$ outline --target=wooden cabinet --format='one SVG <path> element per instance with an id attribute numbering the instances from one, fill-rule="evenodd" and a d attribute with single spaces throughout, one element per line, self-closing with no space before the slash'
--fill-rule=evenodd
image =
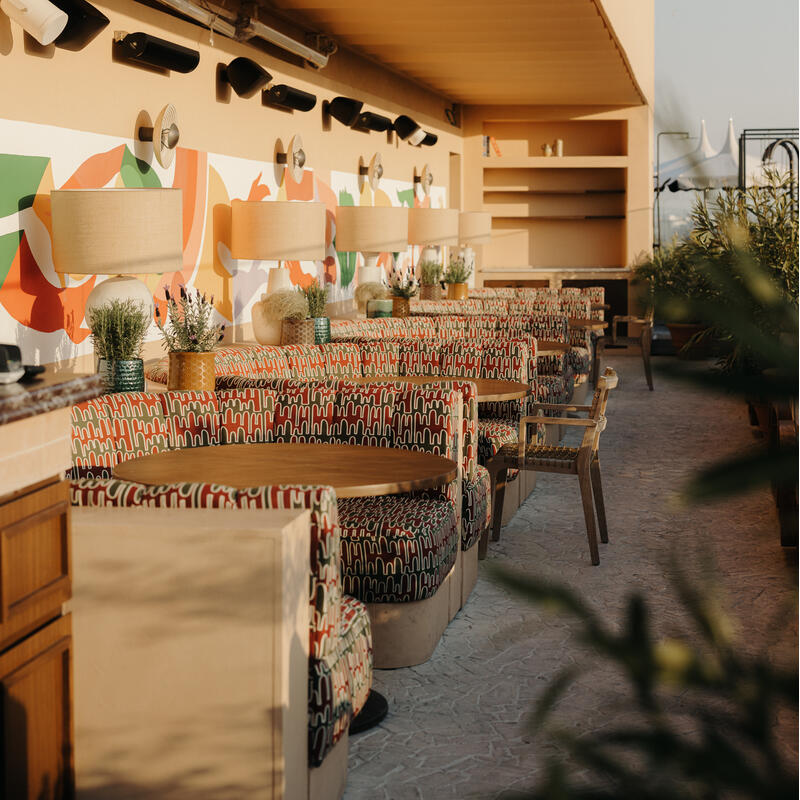
<path id="1" fill-rule="evenodd" d="M 71 595 L 69 483 L 55 478 L 0 499 L 0 791 L 0 795 L 8 800 L 57 800 L 74 797 L 72 713 L 72 655 L 71 616 L 62 616 L 62 605 Z"/>

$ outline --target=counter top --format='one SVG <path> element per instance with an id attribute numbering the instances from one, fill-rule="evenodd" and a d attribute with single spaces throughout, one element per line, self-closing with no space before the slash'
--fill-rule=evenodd
<path id="1" fill-rule="evenodd" d="M 98 374 L 81 374 L 69 373 L 48 367 L 44 373 L 29 381 L 0 385 L 0 425 L 5 424 L 76 404 L 97 397 L 103 393 L 102 377 Z"/>

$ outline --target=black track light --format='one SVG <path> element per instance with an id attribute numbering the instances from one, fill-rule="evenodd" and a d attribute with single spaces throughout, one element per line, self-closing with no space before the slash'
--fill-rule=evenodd
<path id="1" fill-rule="evenodd" d="M 399 115 L 394 122 L 394 128 L 401 140 L 408 141 L 409 144 L 416 145 L 421 144 L 424 139 L 426 134 L 415 121 L 406 115 Z"/>
<path id="2" fill-rule="evenodd" d="M 338 96 L 324 106 L 328 114 L 338 120 L 340 123 L 349 127 L 356 123 L 364 103 L 349 97 Z"/>
<path id="3" fill-rule="evenodd" d="M 127 33 L 119 32 L 115 34 L 114 45 L 114 52 L 120 58 L 138 63 L 140 62 L 164 70 L 170 70 L 183 73 L 189 73 L 197 67 L 200 57 L 199 51 L 141 32 Z"/>
<path id="4" fill-rule="evenodd" d="M 392 129 L 392 122 L 390 118 L 371 112 L 362 112 L 358 117 L 354 126 L 356 128 L 380 132 Z"/>
<path id="5" fill-rule="evenodd" d="M 230 62 L 220 74 L 220 78 L 227 81 L 238 95 L 245 98 L 250 98 L 265 86 L 270 81 L 272 76 L 256 62 L 246 57 L 237 57 Z"/>
<path id="6" fill-rule="evenodd" d="M 432 146 L 436 144 L 438 140 L 438 135 L 428 132 L 426 132 L 425 136 L 421 142 L 421 146 Z"/>
<path id="7" fill-rule="evenodd" d="M 109 18 L 86 0 L 51 0 L 53 5 L 68 14 L 68 21 L 61 34 L 54 40 L 54 44 L 60 48 L 72 51 L 79 51 L 84 47 L 104 28 L 109 24 Z"/>
<path id="8" fill-rule="evenodd" d="M 269 90 L 265 90 L 262 97 L 263 101 L 283 108 L 307 112 L 314 108 L 317 99 L 315 95 L 289 86 L 284 84 L 270 86 Z"/>

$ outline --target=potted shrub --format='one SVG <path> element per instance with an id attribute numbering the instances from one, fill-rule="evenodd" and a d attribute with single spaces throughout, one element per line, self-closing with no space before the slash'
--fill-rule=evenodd
<path id="1" fill-rule="evenodd" d="M 211 349 L 223 338 L 225 326 L 214 322 L 213 296 L 209 299 L 198 291 L 188 291 L 181 285 L 178 300 L 165 290 L 167 305 L 166 320 L 162 320 L 160 311 L 156 308 L 156 322 L 162 334 L 165 347 L 169 354 L 168 390 L 211 391 L 215 390 L 215 356 Z"/>
<path id="2" fill-rule="evenodd" d="M 254 335 L 259 344 L 272 345 L 280 345 L 282 337 L 282 328 L 284 321 L 298 321 L 305 320 L 309 315 L 308 302 L 304 293 L 291 289 L 282 289 L 269 294 L 262 294 L 261 300 L 253 306 L 252 317 Z"/>
<path id="3" fill-rule="evenodd" d="M 149 324 L 149 318 L 143 304 L 132 299 L 112 299 L 107 303 L 87 310 L 87 323 L 92 332 L 92 338 L 98 362 L 98 372 L 103 376 L 106 393 L 144 391 L 144 374 L 141 353 L 145 335 Z"/>
<path id="4" fill-rule="evenodd" d="M 282 344 L 323 344 L 330 341 L 330 321 L 326 314 L 327 296 L 328 292 L 327 287 L 321 287 L 318 280 L 314 279 L 306 288 L 298 287 L 297 292 L 307 305 L 307 318 L 298 320 L 292 319 L 284 319 L 282 331 Z"/>
<path id="5" fill-rule="evenodd" d="M 468 296 L 468 280 L 472 272 L 472 268 L 467 265 L 464 257 L 451 256 L 447 269 L 444 274 L 443 279 L 448 285 L 447 298 L 454 300 L 465 300 Z"/>
<path id="6" fill-rule="evenodd" d="M 419 285 L 410 267 L 406 269 L 399 269 L 395 263 L 392 269 L 389 280 L 389 286 L 392 296 L 392 316 L 397 317 L 406 317 L 410 315 L 410 298 L 416 295 L 419 289 Z"/>
<path id="7" fill-rule="evenodd" d="M 645 302 L 654 305 L 656 318 L 665 323 L 670 332 L 678 356 L 685 357 L 699 354 L 699 348 L 695 347 L 709 326 L 683 304 L 675 300 L 682 297 L 697 299 L 712 297 L 713 290 L 702 270 L 698 269 L 696 261 L 684 243 L 674 241 L 649 255 L 642 257 L 635 266 L 635 278 L 644 282 L 648 288 L 648 296 Z"/>
<path id="8" fill-rule="evenodd" d="M 441 281 L 442 275 L 442 265 L 436 261 L 422 260 L 419 264 L 420 299 L 427 300 L 440 300 L 442 295 Z"/>

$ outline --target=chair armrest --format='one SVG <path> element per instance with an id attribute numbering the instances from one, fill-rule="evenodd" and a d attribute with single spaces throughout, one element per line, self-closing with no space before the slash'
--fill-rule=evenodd
<path id="1" fill-rule="evenodd" d="M 561 404 L 541 403 L 535 403 L 530 405 L 531 410 L 548 410 L 570 412 L 577 412 L 582 411 L 587 412 L 591 410 L 591 405 L 585 405 Z"/>
<path id="2" fill-rule="evenodd" d="M 604 430 L 606 423 L 606 418 L 601 416 L 597 419 L 581 419 L 561 417 L 545 417 L 542 415 L 524 416 L 520 421 L 519 441 L 518 450 L 519 456 L 524 458 L 524 454 L 527 448 L 527 426 L 530 424 L 554 424 L 597 429 L 599 433 Z"/>
<path id="3" fill-rule="evenodd" d="M 614 315 L 612 322 L 612 344 L 616 344 L 618 335 L 617 332 L 617 327 L 620 322 L 646 324 L 647 320 L 630 315 Z"/>

